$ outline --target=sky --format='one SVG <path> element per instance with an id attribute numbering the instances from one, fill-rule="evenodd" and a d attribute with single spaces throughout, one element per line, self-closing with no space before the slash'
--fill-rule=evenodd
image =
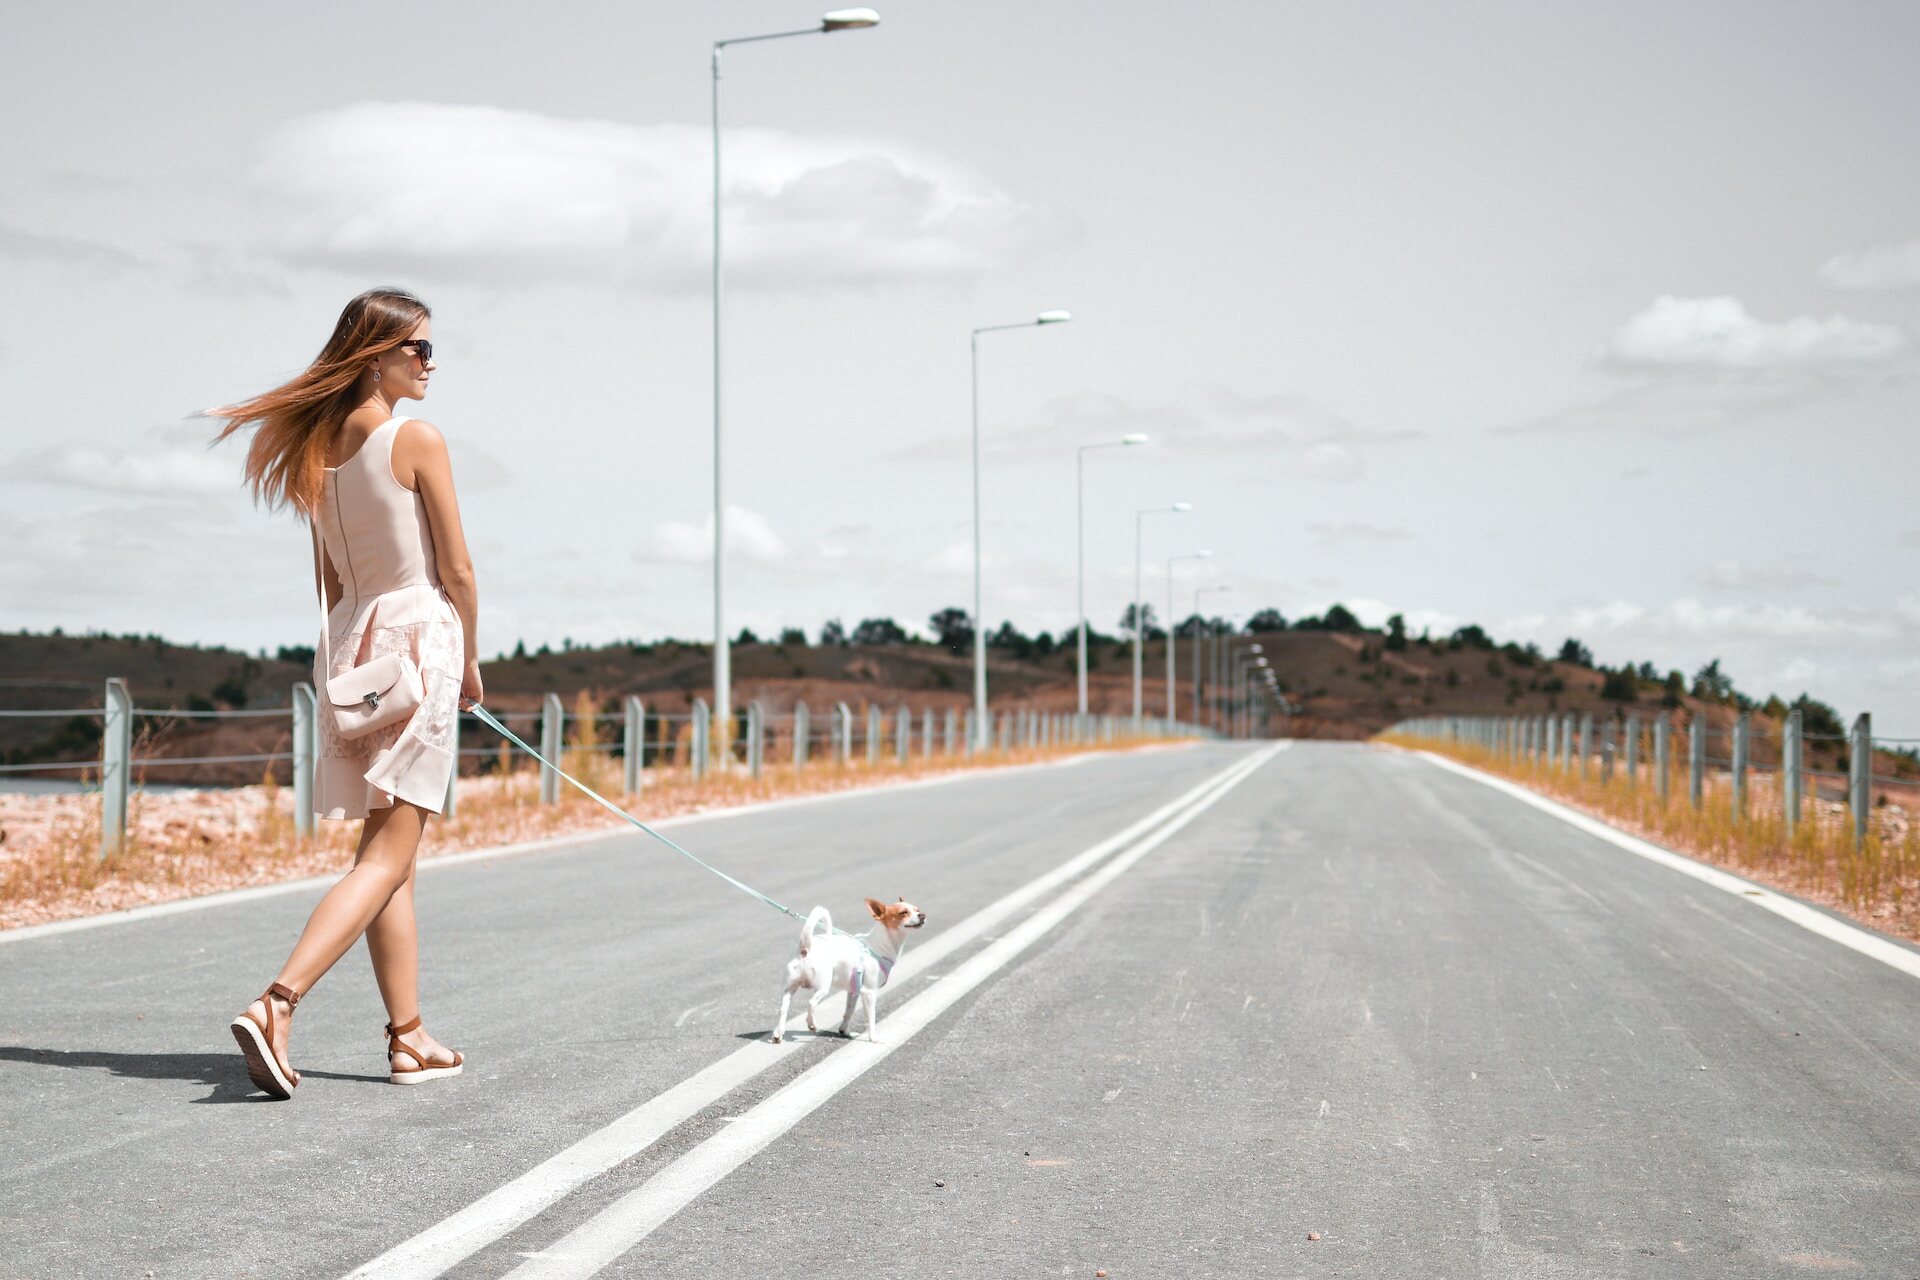
<path id="1" fill-rule="evenodd" d="M 731 46 L 724 56 L 724 463 L 729 631 L 889 616 L 911 627 L 972 597 L 970 331 L 1067 308 L 1073 321 L 979 338 L 985 618 L 1038 631 L 1075 623 L 1077 447 L 1145 431 L 1148 445 L 1084 454 L 1087 614 L 1112 631 L 1141 578 L 1158 615 L 1172 579 L 1177 617 L 1209 586 L 1206 613 L 1316 613 L 1339 601 L 1376 625 L 1394 611 L 1439 635 L 1465 623 L 1552 650 L 1574 635 L 1604 664 L 1722 665 L 1750 695 L 1812 693 L 1887 735 L 1920 736 L 1920 514 L 1910 499 L 1920 401 L 1920 76 L 1920 9 L 1908 3 L 1326 4 L 890 0 L 874 29 Z M 0 106 L 0 629 L 136 632 L 251 649 L 312 641 L 308 541 L 289 514 L 255 507 L 241 488 L 242 441 L 211 449 L 203 409 L 278 385 L 315 357 L 345 301 L 374 284 L 412 288 L 431 304 L 438 370 L 428 400 L 402 406 L 447 435 L 481 587 L 481 648 L 712 635 L 711 42 L 816 25 L 820 11 L 792 3 L 504 5 L 7 4 Z"/>

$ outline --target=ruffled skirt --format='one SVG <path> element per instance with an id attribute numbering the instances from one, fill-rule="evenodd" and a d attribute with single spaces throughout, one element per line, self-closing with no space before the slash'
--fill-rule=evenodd
<path id="1" fill-rule="evenodd" d="M 314 802 L 317 816 L 330 819 L 365 819 L 371 810 L 390 807 L 397 799 L 440 814 L 456 765 L 458 706 L 464 662 L 464 636 L 457 613 L 440 586 L 422 584 L 355 600 L 341 600 L 328 619 L 333 670 L 321 674 L 316 656 L 316 687 L 322 690 L 318 715 L 320 741 L 315 773 Z M 324 679 L 379 657 L 395 653 L 409 656 L 422 673 L 424 700 L 407 719 L 354 739 L 339 738 L 324 691 Z"/>

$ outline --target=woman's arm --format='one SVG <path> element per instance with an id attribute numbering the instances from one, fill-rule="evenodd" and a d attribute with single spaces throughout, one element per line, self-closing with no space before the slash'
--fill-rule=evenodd
<path id="1" fill-rule="evenodd" d="M 477 638 L 477 584 L 473 563 L 464 535 L 448 453 L 443 436 L 429 423 L 414 418 L 402 424 L 394 445 L 393 470 L 396 479 L 422 496 L 433 538 L 436 563 L 443 588 L 462 621 L 466 662 L 461 693 L 475 703 L 482 699 Z"/>

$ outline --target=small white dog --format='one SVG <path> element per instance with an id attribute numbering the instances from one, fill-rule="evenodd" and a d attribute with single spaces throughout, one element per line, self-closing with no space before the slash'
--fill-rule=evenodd
<path id="1" fill-rule="evenodd" d="M 834 932 L 828 909 L 816 905 L 803 925 L 795 957 L 788 963 L 786 982 L 771 1040 L 777 1044 L 782 1041 L 793 997 L 801 991 L 809 992 L 806 1008 L 807 1028 L 815 1032 L 814 1008 L 835 992 L 844 991 L 847 997 L 839 1034 L 847 1037 L 857 1001 L 865 1008 L 868 1041 L 875 1042 L 874 1025 L 878 989 L 884 986 L 905 945 L 904 930 L 923 926 L 926 913 L 902 899 L 890 905 L 868 897 L 864 902 L 879 927 L 864 940 Z"/>

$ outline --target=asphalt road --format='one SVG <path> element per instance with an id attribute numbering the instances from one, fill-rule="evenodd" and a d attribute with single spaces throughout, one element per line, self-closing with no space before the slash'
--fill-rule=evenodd
<path id="1" fill-rule="evenodd" d="M 317 895 L 308 891 L 0 945 L 0 1272 L 10 1276 L 339 1277 L 436 1232 L 715 1064 L 748 1060 L 753 1072 L 631 1155 L 463 1247 L 438 1275 L 740 1276 L 1803 1276 L 1920 1277 L 1920 981 L 1415 757 L 1362 747 L 1298 744 L 1221 790 L 1252 749 L 1221 744 L 1116 757 L 704 821 L 675 833 L 703 856 L 801 909 L 821 901 L 848 923 L 862 896 L 908 896 L 931 914 L 881 1001 L 883 1046 L 795 1036 L 784 1051 L 764 1046 L 795 926 L 637 836 L 430 870 L 419 885 L 427 1023 L 470 1059 L 462 1078 L 403 1090 L 385 1084 L 381 1005 L 359 948 L 301 1003 L 292 1054 L 306 1081 L 286 1105 L 253 1094 L 224 1024 L 270 979 Z M 1088 850 L 1086 867 L 963 940 L 962 921 Z"/>

